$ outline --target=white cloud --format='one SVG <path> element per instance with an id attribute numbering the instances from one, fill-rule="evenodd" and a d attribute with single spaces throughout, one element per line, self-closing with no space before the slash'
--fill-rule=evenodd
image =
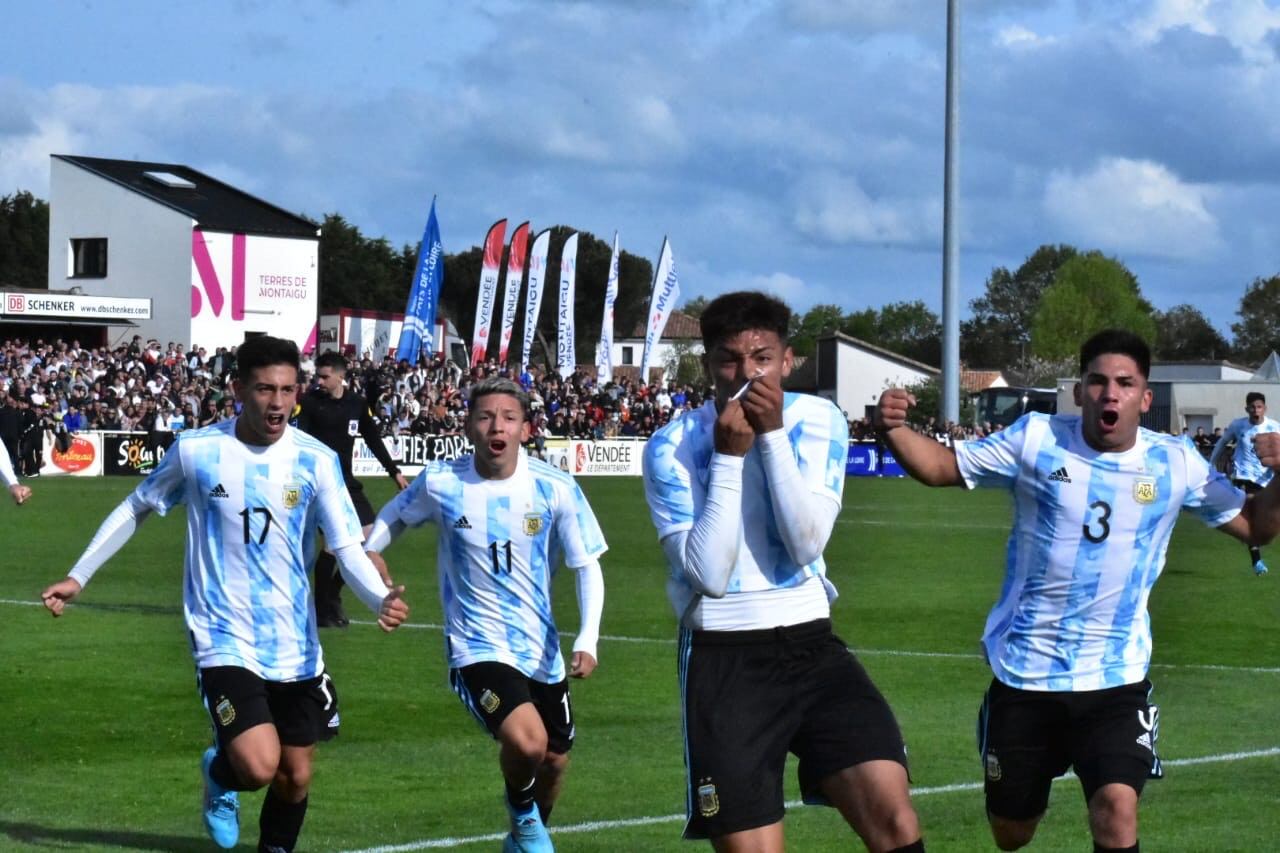
<path id="1" fill-rule="evenodd" d="M 1247 58 L 1255 63 L 1272 64 L 1276 62 L 1275 53 L 1269 42 L 1270 31 L 1280 29 L 1280 11 L 1263 0 L 1156 0 L 1147 14 L 1135 19 L 1129 28 L 1142 43 L 1156 42 L 1166 31 L 1185 27 L 1198 34 L 1224 37 Z"/>
<path id="2" fill-rule="evenodd" d="M 1215 193 L 1210 186 L 1184 182 L 1164 166 L 1152 161 L 1111 157 L 1100 160 L 1091 171 L 1078 174 L 1054 170 L 1047 180 L 1043 202 L 1046 216 L 1066 232 L 1065 239 L 1083 246 L 1164 258 L 1202 259 L 1223 244 L 1217 222 L 1207 205 Z"/>
<path id="3" fill-rule="evenodd" d="M 926 218 L 930 204 L 910 199 L 872 198 L 854 177 L 829 173 L 821 173 L 809 177 L 797 185 L 793 223 L 801 233 L 825 242 L 838 243 L 909 244 L 923 239 L 933 231 L 932 222 Z"/>
<path id="4" fill-rule="evenodd" d="M 1010 50 L 1027 51 L 1038 49 L 1052 44 L 1058 40 L 1054 37 L 1041 35 L 1019 24 L 1012 24 L 1001 29 L 996 33 L 995 40 L 998 45 Z"/>

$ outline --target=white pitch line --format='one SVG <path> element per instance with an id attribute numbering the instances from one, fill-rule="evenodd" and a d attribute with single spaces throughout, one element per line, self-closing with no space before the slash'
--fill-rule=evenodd
<path id="1" fill-rule="evenodd" d="M 454 848 L 469 844 L 501 840 L 506 833 L 490 833 L 482 835 L 428 839 L 400 844 L 363 848 L 345 853 L 409 853 L 420 850 Z M 586 822 L 551 828 L 552 835 L 563 835 L 677 822 L 687 820 L 684 814 L 665 815 Z M 1165 766 L 1173 767 L 1220 763 L 1280 756 L 1280 746 L 1263 749 L 1164 761 Z M 982 790 L 983 782 L 971 782 L 928 787 L 913 788 L 910 795 L 914 798 L 957 792 Z M 788 809 L 800 807 L 803 803 L 797 800 L 785 803 Z M 1074 774 L 1068 773 L 1054 781 L 1063 781 L 1074 778 Z"/>
<path id="2" fill-rule="evenodd" d="M 854 654 L 865 656 L 913 657 L 941 659 L 982 660 L 982 656 L 974 653 L 958 653 L 881 649 L 853 648 Z M 1181 664 L 1165 663 L 1151 663 L 1151 669 L 1196 670 L 1268 674 L 1280 674 L 1280 667 L 1257 667 L 1226 665 L 1186 663 Z M 600 635 L 602 641 L 674 646 L 677 641 L 673 638 L 637 637 L 614 635 Z M 402 623 L 401 629 L 444 631 L 444 626 L 433 623 Z M 0 599 L 0 605 L 43 606 L 41 601 Z M 377 622 L 365 620 L 351 620 L 351 625 L 376 626 Z M 563 637 L 574 637 L 574 632 L 560 632 Z M 77 604 L 68 604 L 68 608 L 75 608 Z"/>

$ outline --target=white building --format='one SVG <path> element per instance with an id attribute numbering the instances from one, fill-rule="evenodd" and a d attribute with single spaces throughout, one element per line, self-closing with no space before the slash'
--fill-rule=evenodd
<path id="1" fill-rule="evenodd" d="M 905 387 L 941 377 L 938 369 L 842 333 L 834 332 L 818 339 L 815 356 L 796 368 L 785 385 L 789 390 L 806 391 L 830 399 L 853 420 L 871 416 L 882 392 L 888 387 Z"/>
<path id="2" fill-rule="evenodd" d="M 700 323 L 697 319 L 677 311 L 671 311 L 661 337 L 655 343 L 654 353 L 650 357 L 650 381 L 665 381 L 666 369 L 677 353 L 700 358 L 703 353 Z M 614 338 L 612 349 L 612 364 L 615 378 L 638 377 L 643 354 L 647 321 L 647 317 L 641 320 L 628 336 Z"/>
<path id="3" fill-rule="evenodd" d="M 317 330 L 319 225 L 183 165 L 61 155 L 51 156 L 48 288 L 79 298 L 129 298 L 150 300 L 149 315 L 131 321 L 136 329 L 109 321 L 101 325 L 105 344 L 133 335 L 206 347 L 233 346 L 256 334 L 268 334 L 295 340 L 305 351 L 315 347 Z"/>

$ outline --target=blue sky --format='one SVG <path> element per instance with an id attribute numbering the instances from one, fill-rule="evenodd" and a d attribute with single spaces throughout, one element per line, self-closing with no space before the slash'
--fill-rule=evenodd
<path id="1" fill-rule="evenodd" d="M 655 259 L 664 234 L 672 239 L 685 298 L 746 286 L 773 290 L 801 310 L 828 301 L 848 310 L 919 298 L 940 312 L 945 18 L 944 0 L 691 0 L 443 3 L 294 0 L 178 3 L 84 1 L 14 4 L 6 10 L 7 54 L 0 68 L 0 194 L 26 188 L 47 198 L 50 153 L 183 162 L 311 217 L 338 211 L 368 234 L 401 243 L 417 240 L 435 193 L 447 252 L 478 244 L 494 218 L 572 225 L 606 239 L 617 229 L 626 250 Z M 967 306 L 997 264 L 1013 268 L 1042 243 L 1064 242 L 1118 256 L 1137 274 L 1145 295 L 1160 309 L 1189 301 L 1226 333 L 1248 282 L 1280 271 L 1280 2 L 1257 0 L 963 0 L 961 64 L 961 298 Z"/>

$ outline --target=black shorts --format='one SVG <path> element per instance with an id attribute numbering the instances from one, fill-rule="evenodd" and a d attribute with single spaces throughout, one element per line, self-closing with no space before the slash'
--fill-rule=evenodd
<path id="1" fill-rule="evenodd" d="M 496 662 L 483 662 L 449 670 L 451 685 L 467 709 L 496 740 L 503 722 L 514 709 L 524 703 L 532 703 L 539 714 L 547 733 L 549 752 L 565 754 L 572 748 L 575 732 L 567 679 L 553 684 L 547 684 L 532 679 L 510 666 Z"/>
<path id="2" fill-rule="evenodd" d="M 1240 479 L 1233 479 L 1231 483 L 1247 494 L 1253 494 L 1261 491 L 1264 487 L 1256 482 L 1250 480 Z"/>
<path id="3" fill-rule="evenodd" d="M 364 491 L 362 485 L 355 488 L 348 487 L 348 491 L 362 527 L 370 525 L 375 521 L 377 516 Z"/>
<path id="4" fill-rule="evenodd" d="M 1076 692 L 1046 692 L 1015 689 L 993 679 L 978 716 L 978 745 L 984 771 L 987 813 L 1011 820 L 1024 820 L 1039 816 L 1046 810 L 1053 779 L 1072 767 L 1081 782 L 1086 802 L 1103 784 L 1124 783 L 1140 794 L 1147 778 L 1159 778 L 1163 772 L 1156 748 L 1159 720 L 1158 707 L 1149 703 L 1151 685 L 1148 681 L 1101 690 Z"/>
<path id="5" fill-rule="evenodd" d="M 681 631 L 678 662 L 683 705 L 686 752 L 688 821 L 683 836 L 699 840 L 768 825 L 781 820 L 784 814 L 783 775 L 788 750 L 798 756 L 801 793 L 808 804 L 825 804 L 820 782 L 832 774 L 869 760 L 889 760 L 907 766 L 902 734 L 887 703 L 846 645 L 833 632 L 827 619 L 797 625 L 753 631 Z"/>
<path id="6" fill-rule="evenodd" d="M 202 668 L 198 673 L 198 686 L 212 723 L 217 744 L 223 749 L 239 734 L 256 725 L 269 722 L 276 727 L 281 745 L 307 746 L 333 738 L 339 731 L 339 715 L 336 688 L 326 672 L 317 677 L 294 682 L 266 681 L 247 669 L 233 666 Z"/>

